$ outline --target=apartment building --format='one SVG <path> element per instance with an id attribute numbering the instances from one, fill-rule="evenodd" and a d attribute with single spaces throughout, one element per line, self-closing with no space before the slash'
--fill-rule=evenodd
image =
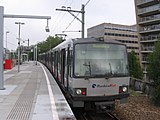
<path id="1" fill-rule="evenodd" d="M 138 55 L 139 53 L 138 36 L 137 33 L 136 25 L 132 25 L 130 26 L 126 25 L 122 25 L 109 23 L 104 23 L 97 25 L 93 27 L 87 29 L 87 37 L 91 37 L 98 38 L 103 37 L 104 39 L 115 40 L 119 41 L 127 45 L 127 48 L 128 52 L 131 52 L 133 49 Z"/>
<path id="2" fill-rule="evenodd" d="M 137 23 L 138 36 L 140 43 L 140 59 L 142 64 L 143 72 L 144 70 L 145 79 L 147 79 L 147 74 L 146 70 L 147 68 L 147 64 L 148 54 L 153 51 L 154 47 L 154 43 L 159 39 L 160 41 L 160 0 L 135 0 L 136 15 Z"/>

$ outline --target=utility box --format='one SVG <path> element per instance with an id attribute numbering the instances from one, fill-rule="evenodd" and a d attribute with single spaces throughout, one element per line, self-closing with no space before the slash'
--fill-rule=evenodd
<path id="1" fill-rule="evenodd" d="M 5 60 L 4 69 L 12 69 L 13 68 L 12 61 L 11 59 L 7 59 Z"/>

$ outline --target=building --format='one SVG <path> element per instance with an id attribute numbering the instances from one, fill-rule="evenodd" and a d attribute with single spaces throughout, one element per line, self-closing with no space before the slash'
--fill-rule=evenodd
<path id="1" fill-rule="evenodd" d="M 127 48 L 128 52 L 131 52 L 133 49 L 138 55 L 139 53 L 138 36 L 137 33 L 136 25 L 132 25 L 130 26 L 126 25 L 122 25 L 109 23 L 102 23 L 102 24 L 92 27 L 88 29 L 87 30 L 87 37 L 92 37 L 99 38 L 103 37 L 104 39 L 115 40 L 119 41 L 127 45 Z"/>
<path id="2" fill-rule="evenodd" d="M 153 51 L 154 47 L 154 43 L 159 39 L 160 41 L 160 0 L 135 0 L 136 16 L 137 22 L 138 36 L 140 43 L 140 58 L 142 66 L 144 72 L 144 76 L 146 80 L 147 78 L 147 74 L 146 70 L 147 68 L 147 64 L 148 54 Z"/>

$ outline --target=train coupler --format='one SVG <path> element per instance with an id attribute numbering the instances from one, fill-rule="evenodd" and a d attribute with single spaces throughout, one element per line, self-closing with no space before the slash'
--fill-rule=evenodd
<path id="1" fill-rule="evenodd" d="M 96 102 L 95 104 L 96 108 L 96 112 L 99 113 L 104 113 L 113 111 L 115 107 L 115 102 L 113 101 L 109 101 L 111 102 Z"/>

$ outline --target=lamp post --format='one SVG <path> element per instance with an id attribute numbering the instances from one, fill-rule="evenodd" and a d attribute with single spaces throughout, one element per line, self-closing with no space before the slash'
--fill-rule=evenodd
<path id="1" fill-rule="evenodd" d="M 6 51 L 7 49 L 7 35 L 9 32 L 10 31 L 6 31 Z"/>
<path id="2" fill-rule="evenodd" d="M 20 72 L 20 26 L 25 24 L 21 22 L 16 22 L 14 23 L 19 25 L 19 27 L 18 40 L 18 72 Z"/>
<path id="3" fill-rule="evenodd" d="M 4 7 L 0 6 L 0 52 L 1 50 L 0 55 L 0 90 L 4 90 L 5 89 L 4 86 L 4 79 L 3 68 L 4 70 L 3 65 L 3 52 L 1 51 L 4 51 L 3 44 L 3 32 L 4 22 L 3 18 L 4 12 Z"/>

